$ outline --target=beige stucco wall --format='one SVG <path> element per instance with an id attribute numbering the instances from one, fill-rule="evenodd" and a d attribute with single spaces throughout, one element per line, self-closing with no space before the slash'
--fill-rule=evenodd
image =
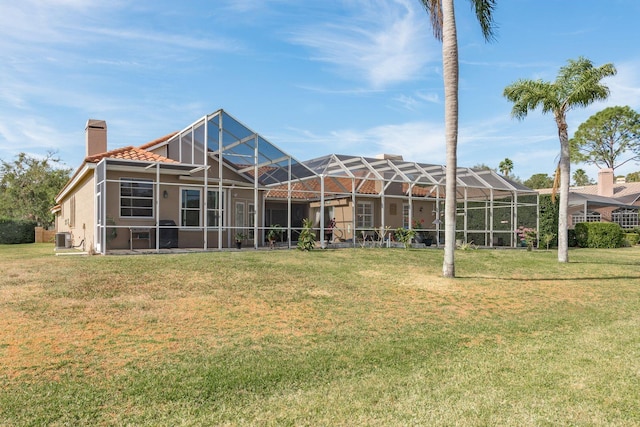
<path id="1" fill-rule="evenodd" d="M 95 215 L 95 184 L 93 171 L 89 171 L 78 183 L 75 191 L 69 193 L 64 199 L 60 201 L 61 209 L 59 214 L 56 219 L 56 232 L 69 232 L 72 237 L 72 245 L 88 251 L 93 249 L 95 240 L 95 225 L 94 221 Z M 84 245 L 81 244 L 84 239 Z"/>

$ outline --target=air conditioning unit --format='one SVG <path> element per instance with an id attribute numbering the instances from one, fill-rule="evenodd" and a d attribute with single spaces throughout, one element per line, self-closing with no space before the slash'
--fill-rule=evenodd
<path id="1" fill-rule="evenodd" d="M 55 249 L 60 249 L 65 247 L 66 237 L 65 238 L 66 233 L 56 233 L 55 236 Z"/>
<path id="2" fill-rule="evenodd" d="M 71 234 L 66 232 L 61 232 L 63 233 L 56 233 L 55 236 L 55 250 L 60 249 L 71 248 Z"/>

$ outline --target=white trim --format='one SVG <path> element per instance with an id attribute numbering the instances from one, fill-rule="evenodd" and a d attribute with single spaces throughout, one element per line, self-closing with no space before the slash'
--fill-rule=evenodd
<path id="1" fill-rule="evenodd" d="M 95 170 L 97 164 L 91 163 L 85 163 L 78 171 L 72 179 L 67 184 L 55 198 L 56 203 L 59 204 L 61 200 L 65 198 L 68 193 L 82 180 L 89 171 Z"/>

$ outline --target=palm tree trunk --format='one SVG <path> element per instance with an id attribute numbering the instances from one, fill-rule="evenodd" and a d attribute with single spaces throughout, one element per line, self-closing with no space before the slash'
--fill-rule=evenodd
<path id="1" fill-rule="evenodd" d="M 559 165 L 560 175 L 560 192 L 559 207 L 558 230 L 558 262 L 568 263 L 568 208 L 570 176 L 570 147 L 565 114 L 563 113 L 556 116 L 560 143 L 561 148 Z"/>
<path id="2" fill-rule="evenodd" d="M 442 48 L 445 103 L 446 172 L 445 209 L 445 237 L 443 271 L 443 277 L 455 277 L 455 266 L 454 262 L 455 242 L 456 214 L 457 145 L 458 125 L 458 52 L 454 7 L 454 0 L 443 0 L 442 4 L 443 18 Z"/>

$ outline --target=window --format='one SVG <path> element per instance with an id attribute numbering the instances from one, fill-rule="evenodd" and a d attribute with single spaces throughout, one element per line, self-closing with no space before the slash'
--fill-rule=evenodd
<path id="1" fill-rule="evenodd" d="M 183 227 L 201 227 L 201 212 L 203 207 L 201 197 L 203 191 L 199 188 L 182 188 L 180 193 L 181 197 L 180 202 L 180 225 Z M 217 190 L 207 190 L 207 211 L 206 215 L 207 227 L 216 227 L 220 225 L 223 211 L 222 207 L 223 203 L 222 198 Z"/>
<path id="2" fill-rule="evenodd" d="M 356 227 L 364 229 L 369 228 L 373 228 L 373 206 L 372 202 L 357 202 L 356 212 L 357 216 Z"/>
<path id="3" fill-rule="evenodd" d="M 120 181 L 120 217 L 153 218 L 154 214 L 153 210 L 154 200 L 153 182 L 150 180 L 123 178 Z"/>
<path id="4" fill-rule="evenodd" d="M 245 203 L 240 201 L 236 201 L 235 206 L 235 224 L 237 233 L 244 233 L 243 227 L 245 226 Z"/>
<path id="5" fill-rule="evenodd" d="M 621 208 L 616 210 L 612 213 L 612 218 L 613 222 L 618 223 L 622 228 L 626 229 L 631 228 L 638 227 L 639 223 L 638 212 L 637 210 Z"/>
<path id="6" fill-rule="evenodd" d="M 180 220 L 180 225 L 184 227 L 200 227 L 201 197 L 201 189 L 186 188 L 182 188 L 181 191 Z"/>
<path id="7" fill-rule="evenodd" d="M 222 212 L 223 200 L 219 191 L 215 190 L 208 190 L 207 207 L 207 227 L 216 227 L 221 224 Z"/>

